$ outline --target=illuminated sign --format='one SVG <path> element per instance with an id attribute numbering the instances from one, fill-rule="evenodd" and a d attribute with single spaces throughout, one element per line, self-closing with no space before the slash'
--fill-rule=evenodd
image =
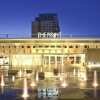
<path id="1" fill-rule="evenodd" d="M 60 37 L 60 33 L 47 32 L 42 32 L 44 33 L 39 32 L 38 34 L 38 38 L 56 38 Z"/>

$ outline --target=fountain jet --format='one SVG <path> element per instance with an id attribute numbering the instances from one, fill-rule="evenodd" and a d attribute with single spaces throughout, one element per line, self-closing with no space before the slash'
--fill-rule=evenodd
<path id="1" fill-rule="evenodd" d="M 93 86 L 96 87 L 98 86 L 97 75 L 97 71 L 95 69 L 94 74 Z"/>
<path id="2" fill-rule="evenodd" d="M 32 83 L 30 85 L 31 87 L 35 87 L 36 85 L 36 84 L 33 80 Z"/>
<path id="3" fill-rule="evenodd" d="M 26 71 L 25 69 L 24 78 L 24 84 L 22 97 L 25 99 L 29 97 L 28 91 L 27 80 L 26 75 Z"/>
<path id="4" fill-rule="evenodd" d="M 1 79 L 1 87 L 4 87 L 5 86 L 4 77 L 2 74 Z"/>
<path id="5" fill-rule="evenodd" d="M 19 74 L 20 79 L 22 76 L 22 71 L 20 69 Z"/>
<path id="6" fill-rule="evenodd" d="M 40 80 L 38 78 L 38 71 L 36 74 L 36 81 Z"/>
<path id="7" fill-rule="evenodd" d="M 75 77 L 76 75 L 76 69 L 74 67 L 73 74 Z"/>
<path id="8" fill-rule="evenodd" d="M 66 80 L 64 80 L 61 85 L 64 89 L 65 88 L 69 85 L 64 81 Z"/>
<path id="9" fill-rule="evenodd" d="M 12 76 L 12 82 L 16 81 L 15 80 L 15 76 Z"/>

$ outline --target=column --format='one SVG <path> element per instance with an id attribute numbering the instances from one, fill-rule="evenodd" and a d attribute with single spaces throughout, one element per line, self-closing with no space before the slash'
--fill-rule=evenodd
<path id="1" fill-rule="evenodd" d="M 57 68 L 57 56 L 55 54 L 55 68 Z"/>
<path id="2" fill-rule="evenodd" d="M 51 61 L 50 63 L 51 59 L 50 54 L 49 57 L 49 72 L 51 67 Z"/>
<path id="3" fill-rule="evenodd" d="M 64 72 L 64 68 L 62 67 L 64 67 L 63 60 L 63 55 L 61 55 L 61 65 L 62 69 L 61 67 L 61 72 Z"/>
<path id="4" fill-rule="evenodd" d="M 44 62 L 43 66 L 45 71 L 46 71 L 46 56 L 44 56 Z"/>

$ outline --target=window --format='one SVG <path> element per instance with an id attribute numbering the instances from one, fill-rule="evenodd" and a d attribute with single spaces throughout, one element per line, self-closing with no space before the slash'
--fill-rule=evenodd
<path id="1" fill-rule="evenodd" d="M 36 46 L 33 46 L 34 49 Z"/>
<path id="2" fill-rule="evenodd" d="M 56 46 L 52 45 L 51 48 L 54 48 Z"/>
<path id="3" fill-rule="evenodd" d="M 24 46 L 21 47 L 24 48 Z"/>
<path id="4" fill-rule="evenodd" d="M 87 45 L 85 45 L 84 48 L 89 48 L 89 46 Z"/>
<path id="5" fill-rule="evenodd" d="M 56 47 L 61 48 L 61 46 L 59 45 Z"/>
<path id="6" fill-rule="evenodd" d="M 71 46 L 70 44 L 69 48 L 73 48 L 72 44 Z"/>
<path id="7" fill-rule="evenodd" d="M 61 62 L 60 61 L 61 57 L 57 57 L 57 61 Z"/>
<path id="8" fill-rule="evenodd" d="M 62 47 L 67 48 L 67 46 L 65 45 Z"/>
<path id="9" fill-rule="evenodd" d="M 44 46 L 40 45 L 39 44 L 39 48 L 42 48 Z"/>
<path id="10" fill-rule="evenodd" d="M 50 46 L 46 45 L 45 44 L 45 48 L 48 48 Z"/>
<path id="11" fill-rule="evenodd" d="M 27 48 L 30 48 L 30 46 L 27 46 Z"/>
<path id="12" fill-rule="evenodd" d="M 76 45 L 76 49 L 77 48 L 80 46 Z"/>
<path id="13" fill-rule="evenodd" d="M 55 57 L 53 56 L 52 55 L 50 61 L 51 59 L 51 63 L 55 63 Z"/>
<path id="14" fill-rule="evenodd" d="M 71 64 L 74 64 L 74 57 L 69 57 L 69 60 Z"/>
<path id="15" fill-rule="evenodd" d="M 76 62 L 78 65 L 81 61 L 81 57 L 77 56 L 76 58 Z"/>

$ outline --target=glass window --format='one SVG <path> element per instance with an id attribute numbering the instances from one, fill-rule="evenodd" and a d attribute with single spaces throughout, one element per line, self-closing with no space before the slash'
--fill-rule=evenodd
<path id="1" fill-rule="evenodd" d="M 24 46 L 21 47 L 24 48 Z"/>
<path id="2" fill-rule="evenodd" d="M 85 45 L 84 48 L 89 48 L 89 46 L 87 45 Z"/>
<path id="3" fill-rule="evenodd" d="M 30 48 L 30 46 L 27 46 L 27 48 Z"/>
<path id="4" fill-rule="evenodd" d="M 36 46 L 33 46 L 34 49 Z"/>
<path id="5" fill-rule="evenodd" d="M 70 63 L 73 64 L 74 64 L 74 57 L 69 57 Z"/>
<path id="6" fill-rule="evenodd" d="M 61 48 L 61 46 L 59 45 L 55 47 Z"/>
<path id="7" fill-rule="evenodd" d="M 77 56 L 76 58 L 76 62 L 78 65 L 81 61 L 81 57 Z"/>
<path id="8" fill-rule="evenodd" d="M 76 49 L 77 48 L 80 46 L 76 45 Z"/>
<path id="9" fill-rule="evenodd" d="M 54 48 L 56 46 L 52 45 L 51 48 Z"/>
<path id="10" fill-rule="evenodd" d="M 50 46 L 46 45 L 45 44 L 45 48 L 48 48 Z"/>
<path id="11" fill-rule="evenodd" d="M 65 45 L 62 47 L 67 48 L 67 46 Z"/>
<path id="12" fill-rule="evenodd" d="M 39 44 L 39 48 L 42 48 L 44 46 L 40 45 Z"/>
<path id="13" fill-rule="evenodd" d="M 70 44 L 69 48 L 73 48 L 72 44 L 71 46 Z"/>

